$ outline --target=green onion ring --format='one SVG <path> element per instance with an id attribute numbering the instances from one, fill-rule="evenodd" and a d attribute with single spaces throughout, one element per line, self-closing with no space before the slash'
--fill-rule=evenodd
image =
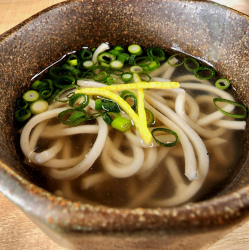
<path id="1" fill-rule="evenodd" d="M 26 100 L 22 99 L 21 99 L 17 101 L 16 104 L 17 108 L 20 109 L 26 109 L 28 106 L 28 102 Z"/>
<path id="2" fill-rule="evenodd" d="M 185 55 L 183 54 L 175 54 L 171 56 L 167 59 L 169 60 L 167 61 L 170 66 L 175 67 L 181 66 L 184 62 L 185 58 Z M 179 56 L 183 57 L 183 58 L 182 62 L 181 62 L 177 64 L 171 64 L 170 61 L 173 57 L 177 57 L 175 56 Z"/>
<path id="3" fill-rule="evenodd" d="M 155 123 L 154 116 L 153 114 L 149 109 L 145 108 L 146 115 L 147 113 L 149 117 L 147 120 L 147 127 L 149 127 Z"/>
<path id="4" fill-rule="evenodd" d="M 63 124 L 71 126 L 75 126 L 87 120 L 88 120 L 88 115 L 86 111 L 84 109 L 79 111 L 80 110 L 71 109 L 67 109 L 69 110 L 61 111 L 63 112 L 59 113 L 58 118 Z M 71 114 L 71 116 L 69 116 L 67 120 L 64 120 L 63 117 L 64 116 L 69 114 Z M 82 113 L 82 116 L 78 115 L 81 113 Z M 75 112 L 77 115 L 74 116 Z"/>
<path id="5" fill-rule="evenodd" d="M 141 80 L 147 82 L 149 82 L 151 79 L 151 77 L 146 73 L 143 72 L 138 74 Z M 142 77 L 144 76 L 147 78 Z"/>
<path id="6" fill-rule="evenodd" d="M 132 98 L 134 103 L 133 106 L 130 107 L 135 111 L 137 110 L 137 99 L 136 95 L 132 92 L 127 90 L 125 90 L 120 93 L 120 97 L 124 99 L 125 100 L 128 98 Z"/>
<path id="7" fill-rule="evenodd" d="M 61 100 L 59 99 L 60 95 L 67 91 L 68 90 L 76 88 L 76 89 L 80 88 L 76 85 L 71 85 L 67 87 L 58 92 L 54 97 L 55 100 L 61 102 L 68 102 L 68 98 L 67 100 Z"/>
<path id="8" fill-rule="evenodd" d="M 152 48 L 148 48 L 146 51 L 148 55 L 149 56 L 153 57 L 154 60 L 161 61 L 165 60 L 165 53 L 161 48 L 155 47 L 150 47 Z"/>
<path id="9" fill-rule="evenodd" d="M 84 109 L 89 103 L 89 97 L 83 93 L 77 93 L 70 97 L 69 102 L 69 106 L 73 108 L 78 110 L 79 109 Z M 84 97 L 84 101 L 82 103 L 81 102 L 79 106 L 75 107 L 74 106 L 75 102 L 80 98 L 83 97 Z"/>
<path id="10" fill-rule="evenodd" d="M 227 89 L 230 85 L 230 81 L 227 79 L 218 79 L 215 84 L 215 86 L 219 89 L 223 89 L 221 90 Z M 224 83 L 225 86 L 220 85 L 220 83 Z"/>
<path id="11" fill-rule="evenodd" d="M 175 146 L 178 140 L 178 136 L 177 133 L 176 133 L 173 131 L 168 129 L 162 128 L 156 128 L 152 130 L 151 133 L 155 141 L 160 145 L 166 147 L 170 147 Z M 176 139 L 174 142 L 170 143 L 163 143 L 156 139 L 154 135 L 154 133 L 157 131 L 161 131 L 169 133 L 174 135 Z"/>
<path id="12" fill-rule="evenodd" d="M 215 98 L 214 97 L 213 102 L 217 109 L 225 115 L 229 116 L 230 117 L 236 118 L 240 118 L 242 119 L 247 117 L 247 108 L 243 105 L 233 101 L 225 99 L 219 98 Z M 216 102 L 221 102 L 231 104 L 238 107 L 242 108 L 245 112 L 245 113 L 241 115 L 231 114 L 223 110 L 217 106 Z"/>
<path id="13" fill-rule="evenodd" d="M 185 58 L 183 62 L 184 62 L 184 65 L 187 70 L 191 72 L 194 72 L 198 67 L 199 69 L 199 64 L 197 60 L 193 58 L 189 57 L 187 58 Z M 189 61 L 193 62 L 196 66 L 196 68 L 190 68 L 187 63 Z"/>
<path id="14" fill-rule="evenodd" d="M 14 116 L 16 121 L 19 122 L 23 122 L 30 118 L 31 114 L 31 111 L 28 109 L 20 108 L 22 109 L 20 109 L 16 111 L 15 110 Z"/>
<path id="15" fill-rule="evenodd" d="M 210 67 L 206 66 L 202 66 L 202 67 L 197 68 L 194 72 L 195 77 L 202 80 L 205 79 L 210 79 L 214 77 L 216 73 L 214 69 Z M 209 76 L 205 77 L 200 76 L 198 73 L 201 71 L 204 71 L 207 70 L 211 72 L 211 74 Z"/>

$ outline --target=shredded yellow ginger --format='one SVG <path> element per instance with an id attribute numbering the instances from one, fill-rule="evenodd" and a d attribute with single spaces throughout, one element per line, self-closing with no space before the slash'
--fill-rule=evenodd
<path id="1" fill-rule="evenodd" d="M 137 83 L 113 85 L 105 87 L 95 88 L 83 88 L 75 92 L 78 93 L 83 93 L 87 95 L 99 95 L 107 98 L 112 100 L 118 104 L 126 113 L 131 119 L 134 123 L 145 145 L 149 145 L 151 142 L 152 136 L 147 126 L 147 122 L 146 115 L 144 107 L 144 96 L 143 89 L 156 88 L 164 89 L 168 89 L 179 88 L 179 82 L 140 82 Z M 137 97 L 138 103 L 138 114 L 136 114 L 129 104 L 122 98 L 118 95 L 111 92 L 112 91 L 117 91 L 130 90 L 132 89 L 138 89 L 138 93 Z"/>

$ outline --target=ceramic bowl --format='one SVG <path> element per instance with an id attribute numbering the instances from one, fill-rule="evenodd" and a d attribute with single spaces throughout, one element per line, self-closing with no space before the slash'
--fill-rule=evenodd
<path id="1" fill-rule="evenodd" d="M 217 197 L 205 201 L 172 208 L 150 209 L 118 209 L 101 206 L 94 207 L 80 202 L 73 202 L 54 195 L 36 185 L 34 175 L 22 166 L 17 129 L 13 120 L 16 100 L 29 88 L 30 78 L 71 50 L 79 50 L 85 44 L 95 47 L 106 40 L 112 44 L 141 44 L 146 47 L 157 46 L 169 51 L 177 50 L 209 62 L 222 76 L 231 80 L 240 100 L 247 106 L 249 101 L 249 17 L 233 10 L 209 1 L 162 0 L 149 0 L 141 1 L 135 0 L 117 1 L 101 0 L 76 0 L 62 3 L 47 9 L 30 18 L 4 34 L 0 38 L 0 140 L 0 191 L 18 206 L 32 220 L 55 241 L 68 248 L 97 249 L 197 249 L 216 240 L 230 230 L 248 215 L 249 201 L 248 136 L 248 128 L 242 159 L 237 167 L 238 171 L 229 186 Z"/>

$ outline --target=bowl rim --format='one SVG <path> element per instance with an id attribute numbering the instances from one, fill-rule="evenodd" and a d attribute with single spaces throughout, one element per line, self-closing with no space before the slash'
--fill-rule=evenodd
<path id="1" fill-rule="evenodd" d="M 226 225 L 234 221 L 239 220 L 247 214 L 246 210 L 249 206 L 249 185 L 229 194 L 197 203 L 193 203 L 176 207 L 162 208 L 136 208 L 132 209 L 122 208 L 111 208 L 100 205 L 93 206 L 79 202 L 74 202 L 64 198 L 55 195 L 37 186 L 20 176 L 0 160 L 0 191 L 25 212 L 44 221 L 48 226 L 65 230 L 73 230 L 91 232 L 139 231 L 144 230 L 158 230 L 188 226 L 198 227 L 209 226 L 218 227 Z M 0 37 L 0 43 L 29 23 L 44 14 L 53 10 L 64 6 L 68 6 L 72 3 L 84 2 L 89 0 L 69 0 L 51 6 L 30 17 L 4 33 Z M 231 12 L 236 13 L 241 16 L 242 15 L 249 19 L 248 16 L 238 11 L 211 1 L 194 0 L 195 3 L 199 3 L 214 4 L 223 8 L 230 9 Z M 37 204 L 41 207 L 35 210 Z M 65 216 L 67 216 L 67 222 L 64 221 Z M 187 2 L 184 0 L 176 0 L 181 1 Z"/>

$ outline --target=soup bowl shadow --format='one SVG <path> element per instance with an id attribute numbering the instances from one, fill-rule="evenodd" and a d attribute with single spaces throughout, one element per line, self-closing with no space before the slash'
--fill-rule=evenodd
<path id="1" fill-rule="evenodd" d="M 231 182 L 217 197 L 204 201 L 171 208 L 145 209 L 141 208 L 131 209 L 120 209 L 101 206 L 93 206 L 79 202 L 74 202 L 52 194 L 36 184 L 36 175 L 22 165 L 22 156 L 19 146 L 17 127 L 13 119 L 16 101 L 30 86 L 30 79 L 35 75 L 70 51 L 79 50 L 85 45 L 96 47 L 103 42 L 108 42 L 112 45 L 121 44 L 140 44 L 146 47 L 155 46 L 160 47 L 169 52 L 178 51 L 191 55 L 207 62 L 217 70 L 221 76 L 230 79 L 238 97 L 247 107 L 249 100 L 248 76 L 249 72 L 249 17 L 226 7 L 211 2 L 178 0 L 157 1 L 151 0 L 141 1 L 129 0 L 125 1 L 87 0 L 85 1 L 68 1 L 51 7 L 33 16 L 4 34 L 0 38 L 0 111 L 0 191 L 13 202 L 50 237 L 59 244 L 71 249 L 198 249 L 214 242 L 247 218 L 249 205 L 249 195 L 248 142 L 248 127 L 246 131 L 246 138 L 243 153 Z"/>

